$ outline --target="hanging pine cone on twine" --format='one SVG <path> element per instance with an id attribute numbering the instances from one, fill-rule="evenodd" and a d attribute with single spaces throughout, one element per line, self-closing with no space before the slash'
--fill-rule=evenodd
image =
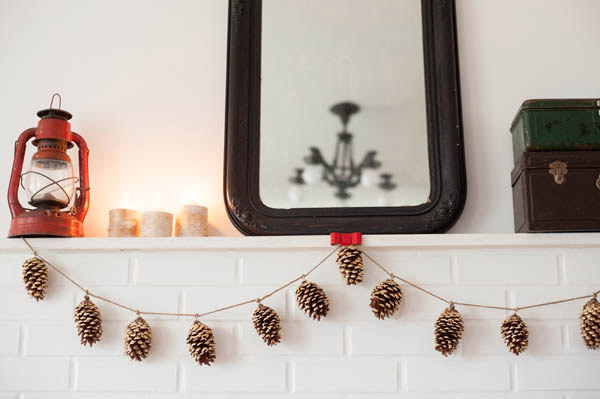
<path id="1" fill-rule="evenodd" d="M 150 326 L 143 318 L 139 316 L 127 326 L 125 340 L 125 352 L 132 360 L 141 361 L 147 357 L 151 348 L 152 340 L 152 332 Z"/>
<path id="2" fill-rule="evenodd" d="M 341 273 L 347 285 L 356 285 L 363 281 L 364 269 L 361 250 L 355 246 L 349 245 L 340 247 L 337 253 L 337 262 Z"/>
<path id="3" fill-rule="evenodd" d="M 95 343 L 99 341 L 103 332 L 101 323 L 102 323 L 101 315 L 98 308 L 90 299 L 87 294 L 75 309 L 74 318 L 77 328 L 77 332 L 83 346 L 90 344 L 90 348 Z"/>
<path id="4" fill-rule="evenodd" d="M 592 349 L 596 349 L 600 348 L 600 304 L 597 298 L 597 292 L 595 296 L 586 303 L 583 308 L 580 317 L 580 328 L 582 337 L 587 348 Z"/>
<path id="5" fill-rule="evenodd" d="M 257 308 L 253 314 L 253 325 L 259 335 L 267 345 L 272 346 L 280 343 L 281 339 L 280 330 L 281 330 L 280 319 L 276 312 L 271 308 L 260 303 L 259 303 Z"/>
<path id="6" fill-rule="evenodd" d="M 435 323 L 435 349 L 440 352 L 446 357 L 455 351 L 462 336 L 464 329 L 464 323 L 459 313 L 455 308 L 453 303 L 450 303 L 450 306 L 441 313 Z"/>
<path id="7" fill-rule="evenodd" d="M 192 325 L 189 330 L 186 341 L 191 355 L 200 365 L 206 365 L 210 366 L 216 357 L 215 348 L 215 341 L 212 329 L 199 321 L 197 319 Z"/>
<path id="8" fill-rule="evenodd" d="M 325 317 L 329 310 L 329 302 L 324 290 L 315 283 L 304 280 L 297 288 L 295 294 L 298 307 L 313 319 L 320 320 L 321 317 Z"/>
<path id="9" fill-rule="evenodd" d="M 527 326 L 520 316 L 515 313 L 505 319 L 501 327 L 501 334 L 510 352 L 516 355 L 518 355 L 526 350 L 528 346 L 528 342 L 529 334 Z"/>
<path id="10" fill-rule="evenodd" d="M 373 313 L 377 318 L 382 320 L 393 315 L 398 309 L 403 297 L 403 293 L 399 284 L 398 284 L 392 279 L 387 279 L 376 286 L 371 293 L 370 307 L 372 308 Z"/>
<path id="11" fill-rule="evenodd" d="M 48 286 L 48 269 L 44 261 L 36 257 L 34 257 L 25 261 L 22 269 L 25 286 L 29 296 L 37 301 L 43 300 L 46 294 Z"/>

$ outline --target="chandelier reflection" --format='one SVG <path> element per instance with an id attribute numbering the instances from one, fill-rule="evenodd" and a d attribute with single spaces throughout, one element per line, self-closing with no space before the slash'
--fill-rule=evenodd
<path id="1" fill-rule="evenodd" d="M 377 178 L 377 171 L 381 166 L 381 162 L 376 159 L 377 152 L 373 150 L 367 151 L 360 162 L 355 161 L 353 153 L 353 135 L 347 129 L 351 116 L 359 112 L 360 108 L 357 104 L 350 102 L 342 102 L 333 105 L 329 110 L 340 118 L 342 125 L 342 131 L 338 134 L 332 161 L 328 162 L 317 147 L 309 147 L 310 154 L 303 158 L 307 167 L 295 169 L 295 175 L 289 179 L 293 186 L 289 193 L 290 199 L 295 202 L 301 200 L 300 187 L 313 184 L 322 181 L 335 188 L 334 196 L 345 201 L 353 196 L 348 190 L 361 184 L 366 187 L 371 187 Z M 393 191 L 397 186 L 392 180 L 392 175 L 388 173 L 383 173 L 378 176 L 382 179 L 376 186 L 382 190 L 387 191 Z"/>

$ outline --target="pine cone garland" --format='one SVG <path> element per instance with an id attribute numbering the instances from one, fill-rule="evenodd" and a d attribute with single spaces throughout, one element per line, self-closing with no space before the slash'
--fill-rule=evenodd
<path id="1" fill-rule="evenodd" d="M 597 299 L 597 297 L 594 297 L 585 304 L 580 315 L 580 328 L 582 337 L 586 346 L 590 349 L 596 349 L 600 348 L 600 304 Z"/>
<path id="2" fill-rule="evenodd" d="M 452 304 L 442 312 L 435 323 L 435 349 L 440 352 L 446 357 L 455 351 L 462 336 L 464 329 L 464 324 L 459 312 L 455 309 L 453 304 Z"/>
<path id="3" fill-rule="evenodd" d="M 132 360 L 141 361 L 147 357 L 151 348 L 152 340 L 152 332 L 150 326 L 143 318 L 139 316 L 127 326 L 125 340 L 125 352 Z"/>
<path id="4" fill-rule="evenodd" d="M 253 325 L 259 335 L 267 345 L 271 346 L 280 343 L 281 339 L 280 330 L 281 330 L 280 319 L 276 312 L 271 308 L 259 303 L 257 308 L 253 314 Z"/>
<path id="5" fill-rule="evenodd" d="M 515 313 L 504 320 L 501 327 L 501 334 L 510 352 L 516 355 L 518 355 L 526 350 L 528 346 L 528 340 L 529 336 L 528 329 L 521 317 Z"/>
<path id="6" fill-rule="evenodd" d="M 347 285 L 356 285 L 363 281 L 364 269 L 361 252 L 360 248 L 350 245 L 341 247 L 340 248 L 337 253 L 337 262 L 341 273 Z"/>
<path id="7" fill-rule="evenodd" d="M 382 320 L 393 315 L 398 309 L 403 297 L 403 293 L 399 284 L 397 284 L 393 279 L 389 279 L 382 282 L 375 287 L 371 294 L 370 308 L 371 306 L 373 313 L 377 318 Z"/>
<path id="8" fill-rule="evenodd" d="M 320 320 L 321 317 L 325 317 L 329 310 L 329 302 L 324 290 L 315 283 L 304 280 L 298 287 L 295 294 L 298 307 L 313 319 Z"/>
<path id="9" fill-rule="evenodd" d="M 201 365 L 206 365 L 210 366 L 216 357 L 215 348 L 215 341 L 213 332 L 209 327 L 197 320 L 192 325 L 189 330 L 186 341 L 188 345 L 190 353 L 195 360 Z"/>
<path id="10" fill-rule="evenodd" d="M 95 343 L 99 341 L 103 333 L 102 326 L 102 321 L 100 312 L 98 308 L 90 299 L 87 294 L 75 309 L 74 318 L 77 328 L 78 335 L 83 346 L 90 344 L 90 348 Z"/>
<path id="11" fill-rule="evenodd" d="M 35 299 L 36 301 L 43 300 L 46 294 L 48 286 L 48 269 L 46 264 L 41 259 L 34 257 L 25 261 L 23 265 L 23 278 L 25 285 L 25 287 L 30 297 Z"/>

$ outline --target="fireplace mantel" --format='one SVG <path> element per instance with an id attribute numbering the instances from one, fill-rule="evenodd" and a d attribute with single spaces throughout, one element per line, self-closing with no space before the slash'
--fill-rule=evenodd
<path id="1" fill-rule="evenodd" d="M 249 237 L 153 238 L 31 238 L 27 240 L 39 250 L 150 250 L 190 250 L 213 249 L 281 249 L 324 248 L 329 246 L 329 236 L 255 236 Z M 508 247 L 564 248 L 583 247 L 600 247 L 600 234 L 592 233 L 558 233 L 554 234 L 453 234 L 419 235 L 373 235 L 363 236 L 363 247 L 422 248 L 456 248 L 489 247 L 497 248 Z M 27 247 L 20 238 L 0 239 L 0 251 L 20 252 Z"/>
<path id="2" fill-rule="evenodd" d="M 458 307 L 465 321 L 465 333 L 458 351 L 447 360 L 434 350 L 433 323 L 447 305 L 406 284 L 401 284 L 405 296 L 398 312 L 384 321 L 374 318 L 369 305 L 371 290 L 387 276 L 365 257 L 365 279 L 360 285 L 348 287 L 341 277 L 333 255 L 308 277 L 324 289 L 331 303 L 330 313 L 320 322 L 312 320 L 296 307 L 295 283 L 265 300 L 265 304 L 275 309 L 282 321 L 282 343 L 272 348 L 264 344 L 252 326 L 253 303 L 201 318 L 214 330 L 218 356 L 212 367 L 198 366 L 189 355 L 185 337 L 192 320 L 182 316 L 144 315 L 152 329 L 153 345 L 149 359 L 137 365 L 123 355 L 123 330 L 136 314 L 98 301 L 105 335 L 93 348 L 80 345 L 71 315 L 84 294 L 51 269 L 47 299 L 32 302 L 24 290 L 20 266 L 32 253 L 21 239 L 1 239 L 0 250 L 0 398 L 30 397 L 33 391 L 41 391 L 40 398 L 118 397 L 146 391 L 149 399 L 188 398 L 192 395 L 245 398 L 255 397 L 319 397 L 336 399 L 349 392 L 353 397 L 454 398 L 469 390 L 473 397 L 566 398 L 600 398 L 600 381 L 597 377 L 598 351 L 589 351 L 581 339 L 578 320 L 584 301 L 574 301 L 550 307 L 519 310 L 530 331 L 529 349 L 518 358 L 509 353 L 499 333 L 501 321 L 511 313 L 505 310 Z M 283 236 L 266 237 L 30 239 L 31 244 L 47 259 L 92 292 L 142 310 L 159 312 L 200 313 L 262 296 L 307 271 L 333 249 L 328 236 Z M 507 307 L 515 307 L 589 294 L 600 289 L 600 234 L 475 234 L 363 236 L 364 251 L 394 273 L 450 300 Z"/>

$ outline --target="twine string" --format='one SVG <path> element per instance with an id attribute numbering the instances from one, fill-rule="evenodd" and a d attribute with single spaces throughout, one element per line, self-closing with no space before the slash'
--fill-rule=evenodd
<path id="1" fill-rule="evenodd" d="M 535 308 L 545 306 L 553 305 L 567 302 L 579 300 L 593 297 L 593 294 L 589 294 L 591 295 L 587 295 L 576 297 L 553 301 L 537 304 L 525 306 L 522 306 L 518 308 L 519 310 Z"/>
<path id="2" fill-rule="evenodd" d="M 570 298 L 536 304 L 525 306 L 513 307 L 509 307 L 489 305 L 485 305 L 454 301 L 451 301 L 440 296 L 412 282 L 398 276 L 391 272 L 375 260 L 363 250 L 362 251 L 363 255 L 393 279 L 396 279 L 424 292 L 425 293 L 442 301 L 451 306 L 454 305 L 469 307 L 512 311 L 517 312 L 521 310 L 534 308 L 553 305 L 568 302 L 589 298 L 596 296 L 600 293 L 600 290 L 592 294 Z"/>
<path id="3" fill-rule="evenodd" d="M 276 289 L 260 297 L 201 313 L 186 313 L 142 311 L 136 308 L 133 308 L 97 294 L 91 292 L 56 266 L 40 255 L 36 249 L 23 236 L 23 240 L 32 252 L 34 256 L 40 259 L 49 267 L 58 273 L 89 296 L 137 314 L 138 316 L 142 314 L 148 315 L 192 317 L 196 319 L 252 303 L 259 303 L 284 289 L 301 280 L 303 280 L 328 260 L 337 250 L 340 246 L 337 246 L 316 264 L 306 272 Z M 459 306 L 471 307 L 500 310 L 505 310 L 517 312 L 521 310 L 541 307 L 553 305 L 595 297 L 600 294 L 600 290 L 588 295 L 581 296 L 518 307 L 510 307 L 476 304 L 449 300 L 419 285 L 401 277 L 393 273 L 386 268 L 370 256 L 369 254 L 362 250 L 362 254 L 385 273 L 393 280 L 398 280 L 419 290 L 447 304 L 452 308 Z"/>
<path id="4" fill-rule="evenodd" d="M 414 283 L 403 278 L 398 276 L 391 272 L 386 268 L 375 260 L 362 249 L 362 252 L 372 263 L 378 267 L 392 279 L 396 279 L 405 283 L 435 298 L 448 304 L 452 302 L 432 292 Z M 456 301 L 455 304 L 459 304 Z"/>
<path id="5" fill-rule="evenodd" d="M 27 239 L 23 237 L 23 240 L 35 256 L 41 260 L 49 267 L 58 273 L 70 282 L 88 295 L 97 299 L 111 304 L 134 313 L 138 315 L 143 314 L 148 315 L 194 317 L 196 319 L 205 316 L 235 308 L 252 303 L 259 303 L 263 300 L 288 287 L 298 281 L 309 275 L 324 263 L 330 257 L 334 254 L 338 247 L 336 247 L 314 266 L 305 273 L 267 294 L 261 297 L 249 300 L 201 313 L 189 313 L 161 312 L 143 311 L 125 305 L 108 298 L 95 294 L 73 279 L 58 267 L 53 264 L 39 254 L 37 250 L 29 243 Z"/>

